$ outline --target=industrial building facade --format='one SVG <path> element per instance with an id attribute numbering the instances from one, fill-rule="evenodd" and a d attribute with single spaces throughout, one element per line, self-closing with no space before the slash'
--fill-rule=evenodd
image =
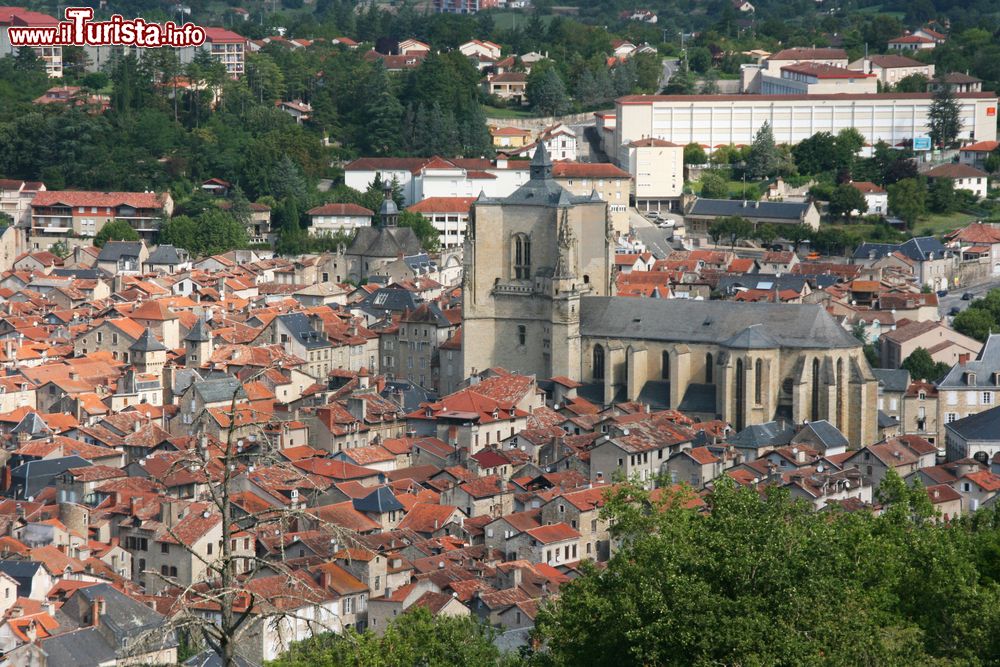
<path id="1" fill-rule="evenodd" d="M 845 128 L 857 128 L 870 146 L 882 140 L 894 146 L 928 134 L 928 112 L 933 99 L 930 93 L 904 94 L 757 95 L 632 95 L 617 99 L 613 133 L 613 155 L 619 165 L 628 164 L 628 145 L 635 141 L 650 137 L 679 144 L 698 143 L 710 149 L 730 144 L 749 145 L 762 125 L 769 122 L 777 143 L 795 144 L 821 131 L 836 133 Z M 959 139 L 965 143 L 996 140 L 998 99 L 994 92 L 956 93 L 960 108 L 962 127 Z"/>

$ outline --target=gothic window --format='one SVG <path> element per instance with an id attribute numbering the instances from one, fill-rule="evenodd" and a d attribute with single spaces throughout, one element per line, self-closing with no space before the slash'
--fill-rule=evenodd
<path id="1" fill-rule="evenodd" d="M 531 242 L 529 237 L 524 234 L 516 234 L 513 238 L 513 258 L 514 278 L 520 280 L 526 280 L 531 278 Z"/>
<path id="2" fill-rule="evenodd" d="M 812 385 L 811 408 L 811 421 L 818 421 L 820 412 L 820 363 L 818 358 L 814 358 L 812 365 Z"/>
<path id="3" fill-rule="evenodd" d="M 836 389 L 837 411 L 836 415 L 838 428 L 845 428 L 844 422 L 843 407 L 844 403 L 843 398 L 843 393 L 845 389 L 844 384 L 844 378 L 843 359 L 838 359 L 836 366 L 836 375 L 837 387 Z"/>
<path id="4" fill-rule="evenodd" d="M 526 343 L 526 325 L 518 325 L 517 329 L 518 343 L 520 346 L 524 346 Z"/>
<path id="5" fill-rule="evenodd" d="M 603 380 L 605 376 L 605 357 L 603 347 L 600 345 L 596 345 L 593 350 L 593 378 L 596 380 Z"/>
<path id="6" fill-rule="evenodd" d="M 705 382 L 709 384 L 714 383 L 713 374 L 713 364 L 713 356 L 711 353 L 707 353 L 705 359 Z"/>
<path id="7" fill-rule="evenodd" d="M 755 363 L 754 371 L 755 389 L 755 404 L 759 405 L 762 404 L 763 375 L 762 360 L 758 358 Z"/>
<path id="8" fill-rule="evenodd" d="M 663 380 L 670 380 L 670 356 L 668 351 L 662 351 L 662 367 L 661 376 Z"/>
<path id="9" fill-rule="evenodd" d="M 745 404 L 746 383 L 745 380 L 745 368 L 743 359 L 737 359 L 736 364 L 736 394 L 735 398 L 736 404 L 736 428 L 737 432 L 743 430 L 744 426 Z"/>

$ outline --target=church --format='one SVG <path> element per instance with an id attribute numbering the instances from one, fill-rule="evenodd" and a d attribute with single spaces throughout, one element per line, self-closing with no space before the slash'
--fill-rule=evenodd
<path id="1" fill-rule="evenodd" d="M 877 441 L 877 382 L 863 354 L 862 346 L 818 304 L 742 304 L 734 302 L 627 298 L 614 296 L 613 232 L 606 203 L 596 194 L 574 197 L 555 182 L 546 148 L 540 143 L 530 167 L 530 180 L 506 198 L 479 197 L 472 207 L 465 247 L 463 346 L 463 367 L 466 377 L 495 365 L 543 378 L 563 376 L 584 383 L 581 393 L 601 404 L 638 399 L 657 408 L 675 408 L 702 419 L 724 419 L 739 431 L 748 425 L 782 418 L 794 423 L 825 419 L 839 428 L 856 447 Z"/>

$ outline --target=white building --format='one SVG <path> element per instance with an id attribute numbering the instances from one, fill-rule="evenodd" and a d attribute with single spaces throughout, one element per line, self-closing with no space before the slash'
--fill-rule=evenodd
<path id="1" fill-rule="evenodd" d="M 751 145 L 756 134 L 765 122 L 770 123 L 776 143 L 795 144 L 821 131 L 836 133 L 845 128 L 856 128 L 871 146 L 881 140 L 893 146 L 928 134 L 928 112 L 933 99 L 930 93 L 882 94 L 791 95 L 631 95 L 617 99 L 613 139 L 606 152 L 620 165 L 627 164 L 629 143 L 650 137 L 682 145 L 698 143 L 711 148 L 720 145 Z M 960 140 L 991 141 L 996 139 L 996 118 L 998 99 L 995 93 L 956 93 L 962 127 Z"/>
<path id="2" fill-rule="evenodd" d="M 489 58 L 493 60 L 499 60 L 501 57 L 501 46 L 495 43 L 488 41 L 482 41 L 477 39 L 473 39 L 458 46 L 458 50 L 464 55 L 475 58 Z"/>
<path id="3" fill-rule="evenodd" d="M 926 64 L 899 54 L 891 54 L 887 55 L 874 55 L 854 61 L 848 65 L 850 69 L 873 74 L 877 77 L 883 86 L 894 86 L 903 79 L 909 76 L 919 74 L 930 79 L 934 77 L 935 68 L 934 64 Z"/>
<path id="4" fill-rule="evenodd" d="M 781 69 L 786 66 L 805 63 L 838 67 L 847 67 L 848 57 L 845 50 L 834 48 L 789 48 L 763 58 L 754 64 L 746 64 L 741 66 L 741 92 L 754 94 L 761 93 L 762 77 L 765 73 L 771 77 L 780 77 Z"/>
<path id="5" fill-rule="evenodd" d="M 980 170 L 965 164 L 957 163 L 950 163 L 937 166 L 923 174 L 931 181 L 938 179 L 947 179 L 953 181 L 955 190 L 965 190 L 971 192 L 978 198 L 986 197 L 988 190 L 988 174 Z"/>
<path id="6" fill-rule="evenodd" d="M 862 214 L 871 215 L 886 215 L 888 211 L 888 195 L 886 190 L 873 183 L 865 181 L 853 182 L 850 184 L 863 195 L 867 204 L 867 210 Z M 856 216 L 863 213 L 856 210 L 851 213 Z"/>
<path id="7" fill-rule="evenodd" d="M 470 209 L 475 198 L 471 197 L 431 197 L 409 206 L 408 211 L 419 213 L 429 220 L 439 232 L 439 243 L 442 248 L 463 248 L 464 238 L 469 218 Z"/>
<path id="8" fill-rule="evenodd" d="M 845 93 L 862 94 L 877 92 L 877 76 L 837 66 L 807 62 L 781 66 L 778 77 L 767 71 L 761 73 L 761 95 L 809 95 Z"/>
<path id="9" fill-rule="evenodd" d="M 554 162 L 567 160 L 576 161 L 578 156 L 577 147 L 577 138 L 575 132 L 569 127 L 561 122 L 544 129 L 539 135 L 537 141 L 544 142 L 551 158 Z M 534 146 L 528 152 L 533 155 Z"/>
<path id="10" fill-rule="evenodd" d="M 31 219 L 31 203 L 37 193 L 46 190 L 44 183 L 25 181 L 18 179 L 0 179 L 0 212 L 11 217 L 15 224 L 25 224 Z"/>
<path id="11" fill-rule="evenodd" d="M 647 211 L 675 209 L 683 190 L 684 180 L 683 146 L 659 139 L 644 138 L 630 143 L 628 147 L 628 170 L 632 178 L 632 194 L 636 208 Z"/>
<path id="12" fill-rule="evenodd" d="M 0 7 L 0 57 L 16 55 L 18 48 L 12 45 L 9 38 L 8 28 L 12 26 L 36 27 L 55 26 L 60 22 L 52 16 L 18 7 L 8 7 Z M 59 78 L 63 76 L 62 46 L 46 46 L 33 48 L 37 55 L 44 63 L 48 76 L 52 78 Z"/>
<path id="13" fill-rule="evenodd" d="M 335 203 L 313 208 L 306 212 L 310 219 L 309 226 L 309 233 L 313 236 L 319 236 L 336 233 L 342 231 L 349 231 L 361 227 L 370 227 L 374 212 L 368 209 L 355 204 L 342 204 Z"/>
<path id="14" fill-rule="evenodd" d="M 984 169 L 987 158 L 1000 147 L 1000 142 L 994 141 L 986 141 L 964 146 L 960 149 L 960 163 L 966 165 L 980 169 Z"/>
<path id="15" fill-rule="evenodd" d="M 425 158 L 384 158 L 366 157 L 351 162 L 345 168 L 345 184 L 352 188 L 362 191 L 366 190 L 378 174 L 384 182 L 397 181 L 401 187 L 405 205 L 410 205 L 431 197 L 476 197 L 483 191 L 489 197 L 505 197 L 528 180 L 529 161 L 499 159 L 495 161 L 479 158 L 466 158 L 444 159 L 439 157 Z"/>

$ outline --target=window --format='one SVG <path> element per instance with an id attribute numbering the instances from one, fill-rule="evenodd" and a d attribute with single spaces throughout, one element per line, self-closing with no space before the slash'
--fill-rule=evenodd
<path id="1" fill-rule="evenodd" d="M 992 404 L 992 396 L 993 398 L 992 392 L 983 392 L 982 397 L 982 404 L 987 405 Z"/>
<path id="2" fill-rule="evenodd" d="M 376 590 L 380 588 L 380 576 L 376 575 L 374 579 L 374 587 Z"/>
<path id="3" fill-rule="evenodd" d="M 670 380 L 670 356 L 668 351 L 663 351 L 661 354 L 661 379 L 666 380 Z"/>
<path id="4" fill-rule="evenodd" d="M 213 543 L 208 543 L 206 548 L 206 552 L 208 556 L 213 554 Z"/>
<path id="5" fill-rule="evenodd" d="M 760 405 L 762 402 L 763 369 L 762 361 L 761 359 L 756 359 L 754 366 L 755 396 L 755 404 Z"/>
<path id="6" fill-rule="evenodd" d="M 522 346 L 526 345 L 526 325 L 518 325 L 517 327 L 518 345 Z"/>
<path id="7" fill-rule="evenodd" d="M 352 613 L 353 609 L 353 598 L 348 597 L 344 599 L 343 603 L 344 615 Z"/>
<path id="8" fill-rule="evenodd" d="M 514 278 L 520 280 L 528 280 L 531 276 L 531 243 L 529 237 L 524 234 L 515 234 L 513 241 L 513 256 Z"/>
<path id="9" fill-rule="evenodd" d="M 165 543 L 161 543 L 161 553 L 164 554 L 169 554 L 169 544 L 164 542 Z"/>
<path id="10" fill-rule="evenodd" d="M 709 384 L 713 383 L 713 356 L 711 353 L 707 353 L 705 359 L 705 382 Z"/>
<path id="11" fill-rule="evenodd" d="M 593 352 L 593 371 L 592 375 L 594 380 L 603 380 L 605 377 L 605 360 L 603 347 L 600 345 L 595 345 Z"/>
<path id="12" fill-rule="evenodd" d="M 957 420 L 957 414 L 953 412 L 949 412 L 946 416 L 946 423 L 951 423 Z"/>

